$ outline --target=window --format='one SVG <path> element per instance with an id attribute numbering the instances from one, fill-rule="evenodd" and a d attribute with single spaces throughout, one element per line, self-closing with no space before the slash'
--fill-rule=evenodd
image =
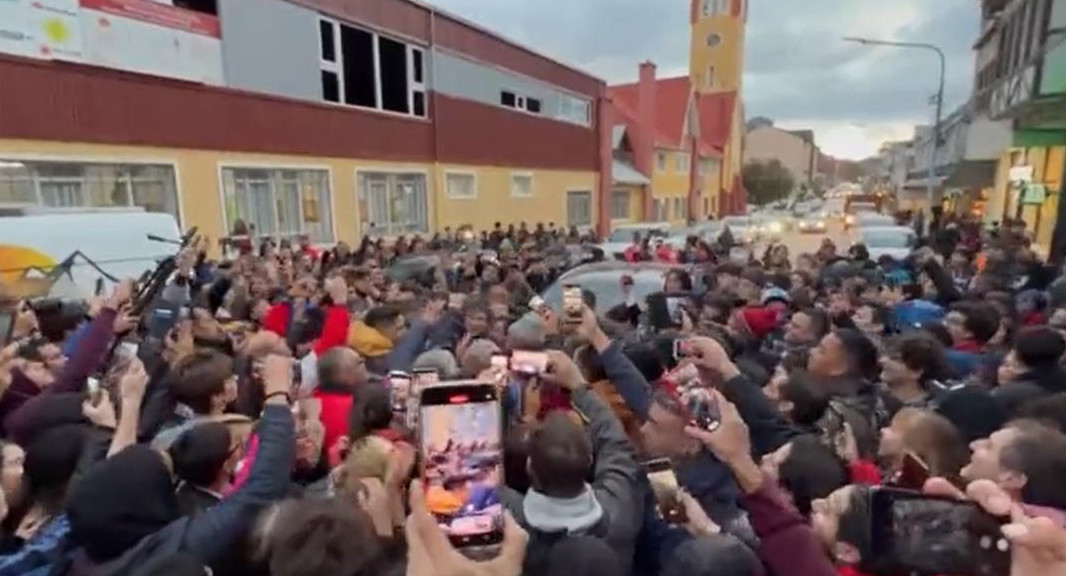
<path id="1" fill-rule="evenodd" d="M 511 193 L 512 197 L 519 197 L 524 198 L 533 197 L 534 193 L 533 178 L 533 174 L 525 174 L 511 173 Z"/>
<path id="2" fill-rule="evenodd" d="M 322 100 L 348 105 L 422 117 L 427 116 L 427 74 L 425 54 L 422 48 L 331 20 L 323 18 L 319 20 L 320 55 Z"/>
<path id="3" fill-rule="evenodd" d="M 659 172 L 663 172 L 667 171 L 667 154 L 663 152 L 657 152 L 657 169 Z"/>
<path id="4" fill-rule="evenodd" d="M 713 88 L 715 81 L 715 66 L 712 65 L 708 67 L 706 76 L 704 84 L 706 88 Z"/>
<path id="5" fill-rule="evenodd" d="M 730 12 L 730 4 L 732 0 L 703 0 L 702 12 L 704 16 L 715 16 L 727 14 Z"/>
<path id="6" fill-rule="evenodd" d="M 569 191 L 567 194 L 567 226 L 578 226 L 580 227 L 591 226 L 592 222 L 592 193 L 589 191 Z"/>
<path id="7" fill-rule="evenodd" d="M 426 175 L 419 173 L 395 173 L 359 172 L 358 177 L 359 211 L 362 234 L 393 236 L 416 233 L 428 233 L 428 206 L 426 190 Z"/>
<path id="8" fill-rule="evenodd" d="M 612 220 L 627 220 L 631 218 L 630 213 L 630 191 L 626 190 L 613 190 L 611 200 L 611 216 Z"/>
<path id="9" fill-rule="evenodd" d="M 675 220 L 683 220 L 687 219 L 687 198 L 676 198 L 672 201 L 674 202 L 673 213 Z"/>
<path id="10" fill-rule="evenodd" d="M 689 168 L 690 159 L 690 155 L 688 153 L 680 152 L 675 155 L 675 167 L 676 171 L 681 172 L 688 172 Z"/>
<path id="11" fill-rule="evenodd" d="M 700 175 L 705 177 L 716 172 L 720 169 L 719 165 L 720 163 L 718 159 L 712 158 L 702 158 L 699 164 Z"/>
<path id="12" fill-rule="evenodd" d="M 534 114 L 540 114 L 542 110 L 542 102 L 540 99 L 527 96 L 519 95 L 514 92 L 508 91 L 501 91 L 500 102 L 502 106 Z"/>
<path id="13" fill-rule="evenodd" d="M 308 235 L 313 243 L 331 243 L 333 239 L 329 175 L 328 170 L 302 169 L 242 168 L 225 167 L 222 171 L 223 188 L 225 203 L 224 208 L 228 230 L 233 230 L 238 220 L 247 225 L 254 225 L 255 232 L 259 237 L 294 238 L 303 235 Z"/>
<path id="14" fill-rule="evenodd" d="M 556 118 L 567 122 L 584 126 L 590 126 L 590 114 L 591 104 L 589 100 L 561 94 L 557 100 L 559 108 Z"/>
<path id="15" fill-rule="evenodd" d="M 654 220 L 657 222 L 664 222 L 668 220 L 666 200 L 658 199 L 654 199 L 653 204 Z"/>
<path id="16" fill-rule="evenodd" d="M 720 35 L 716 33 L 709 33 L 706 40 L 708 48 L 714 48 L 720 45 L 722 40 Z"/>
<path id="17" fill-rule="evenodd" d="M 174 167 L 170 165 L 91 163 L 52 161 L 30 161 L 10 160 L 0 157 L 0 204 L 6 203 L 25 204 L 61 208 L 96 207 L 140 207 L 149 212 L 169 213 L 178 218 L 179 214 L 175 173 Z"/>
<path id="18" fill-rule="evenodd" d="M 477 182 L 476 175 L 472 173 L 452 172 L 446 172 L 446 183 L 447 197 L 455 199 L 473 199 L 477 198 Z"/>

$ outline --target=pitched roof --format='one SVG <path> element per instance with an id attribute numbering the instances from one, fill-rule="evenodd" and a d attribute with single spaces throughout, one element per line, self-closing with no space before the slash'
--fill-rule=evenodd
<path id="1" fill-rule="evenodd" d="M 656 83 L 656 105 L 655 146 L 682 149 L 688 110 L 692 93 L 692 86 L 688 75 L 674 78 L 658 79 Z M 700 140 L 700 155 L 716 155 L 722 151 L 729 139 L 736 96 L 736 92 L 717 93 L 699 96 Z M 609 87 L 609 92 L 618 115 L 618 120 L 632 130 L 638 129 L 639 82 Z"/>

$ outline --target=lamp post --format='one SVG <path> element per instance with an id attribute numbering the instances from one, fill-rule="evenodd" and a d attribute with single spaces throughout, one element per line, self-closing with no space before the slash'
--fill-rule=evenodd
<path id="1" fill-rule="evenodd" d="M 934 184 L 936 157 L 939 145 L 945 85 L 946 59 L 943 51 L 938 47 L 932 44 L 926 43 L 902 42 L 888 41 L 857 37 L 846 37 L 842 40 L 869 46 L 885 46 L 926 50 L 935 52 L 939 58 L 939 87 L 936 99 L 936 116 L 932 136 L 932 143 L 930 153 L 930 163 L 927 181 L 927 192 L 930 208 L 932 208 L 935 193 Z"/>

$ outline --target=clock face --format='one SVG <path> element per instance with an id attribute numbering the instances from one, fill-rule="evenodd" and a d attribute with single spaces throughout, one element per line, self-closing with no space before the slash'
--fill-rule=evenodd
<path id="1" fill-rule="evenodd" d="M 716 47 L 721 44 L 722 39 L 720 35 L 716 33 L 712 33 L 707 36 L 706 42 L 708 47 L 712 48 Z"/>

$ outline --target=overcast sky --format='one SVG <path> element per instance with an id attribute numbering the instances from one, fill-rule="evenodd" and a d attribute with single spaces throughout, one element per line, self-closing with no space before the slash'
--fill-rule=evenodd
<path id="1" fill-rule="evenodd" d="M 884 140 L 910 138 L 915 123 L 931 123 L 937 78 L 936 56 L 930 52 L 866 47 L 840 41 L 843 36 L 866 36 L 875 38 L 937 43 L 949 56 L 945 116 L 968 98 L 973 76 L 973 44 L 979 31 L 979 2 L 969 0 L 752 0 L 747 32 L 744 100 L 747 117 L 768 116 L 787 129 L 814 128 L 819 145 L 829 154 L 856 159 L 872 155 Z M 689 0 L 429 0 L 434 4 L 467 18 L 548 55 L 589 72 L 612 84 L 635 81 L 638 62 L 650 59 L 658 64 L 661 77 L 688 73 L 689 34 Z"/>

